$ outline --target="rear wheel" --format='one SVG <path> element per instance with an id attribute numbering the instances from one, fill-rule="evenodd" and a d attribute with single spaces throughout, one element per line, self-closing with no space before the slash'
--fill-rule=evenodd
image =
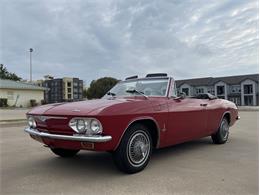
<path id="1" fill-rule="evenodd" d="M 79 151 L 80 150 L 74 150 L 59 148 L 50 148 L 53 153 L 61 157 L 62 157 L 66 158 L 75 156 Z"/>
<path id="2" fill-rule="evenodd" d="M 152 139 L 147 127 L 141 124 L 136 124 L 132 126 L 125 132 L 125 133 L 117 149 L 113 153 L 113 158 L 116 165 L 118 169 L 124 172 L 129 173 L 135 173 L 140 171 L 144 169 L 147 165 L 150 159 L 151 154 L 152 150 Z"/>
<path id="3" fill-rule="evenodd" d="M 217 144 L 222 144 L 226 143 L 227 139 L 228 141 L 229 133 L 229 123 L 227 119 L 227 118 L 224 117 L 221 122 L 221 124 L 217 132 L 211 136 L 214 143 Z"/>

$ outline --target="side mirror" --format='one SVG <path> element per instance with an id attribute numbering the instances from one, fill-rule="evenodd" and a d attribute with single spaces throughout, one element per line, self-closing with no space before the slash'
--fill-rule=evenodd
<path id="1" fill-rule="evenodd" d="M 185 99 L 186 97 L 186 93 L 185 92 L 181 92 L 178 97 L 173 98 L 176 100 L 178 100 Z"/>
<path id="2" fill-rule="evenodd" d="M 186 94 L 187 93 L 184 92 L 180 93 L 180 95 L 181 99 L 185 99 L 186 98 Z"/>

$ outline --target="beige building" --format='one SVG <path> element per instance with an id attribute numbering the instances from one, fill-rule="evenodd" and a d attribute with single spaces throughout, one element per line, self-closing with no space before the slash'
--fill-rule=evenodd
<path id="1" fill-rule="evenodd" d="M 63 80 L 63 96 L 64 100 L 68 100 L 73 99 L 73 78 L 68 77 L 64 77 Z"/>
<path id="2" fill-rule="evenodd" d="M 42 100 L 44 99 L 44 91 L 48 89 L 47 88 L 41 87 L 27 83 L 19 82 L 8 80 L 4 80 L 0 79 L 0 98 L 6 98 L 8 106 L 23 107 L 30 107 L 31 105 L 31 100 L 35 101 L 37 105 L 40 105 Z"/>

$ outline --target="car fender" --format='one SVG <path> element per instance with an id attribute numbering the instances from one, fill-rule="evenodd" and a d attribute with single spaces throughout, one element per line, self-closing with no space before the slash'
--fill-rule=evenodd
<path id="1" fill-rule="evenodd" d="M 133 123 L 143 120 L 151 120 L 155 123 L 158 136 L 156 146 L 156 148 L 159 148 L 160 142 L 160 128 L 157 121 L 152 117 L 150 116 L 144 116 L 140 117 L 137 117 L 131 120 L 130 121 L 124 130 L 115 148 L 115 150 L 117 149 L 126 131 Z"/>

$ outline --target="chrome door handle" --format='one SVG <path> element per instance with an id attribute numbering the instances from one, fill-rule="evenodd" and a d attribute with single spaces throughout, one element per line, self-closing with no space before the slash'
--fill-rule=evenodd
<path id="1" fill-rule="evenodd" d="M 200 104 L 200 106 L 204 106 L 204 107 L 208 105 L 206 104 Z"/>

